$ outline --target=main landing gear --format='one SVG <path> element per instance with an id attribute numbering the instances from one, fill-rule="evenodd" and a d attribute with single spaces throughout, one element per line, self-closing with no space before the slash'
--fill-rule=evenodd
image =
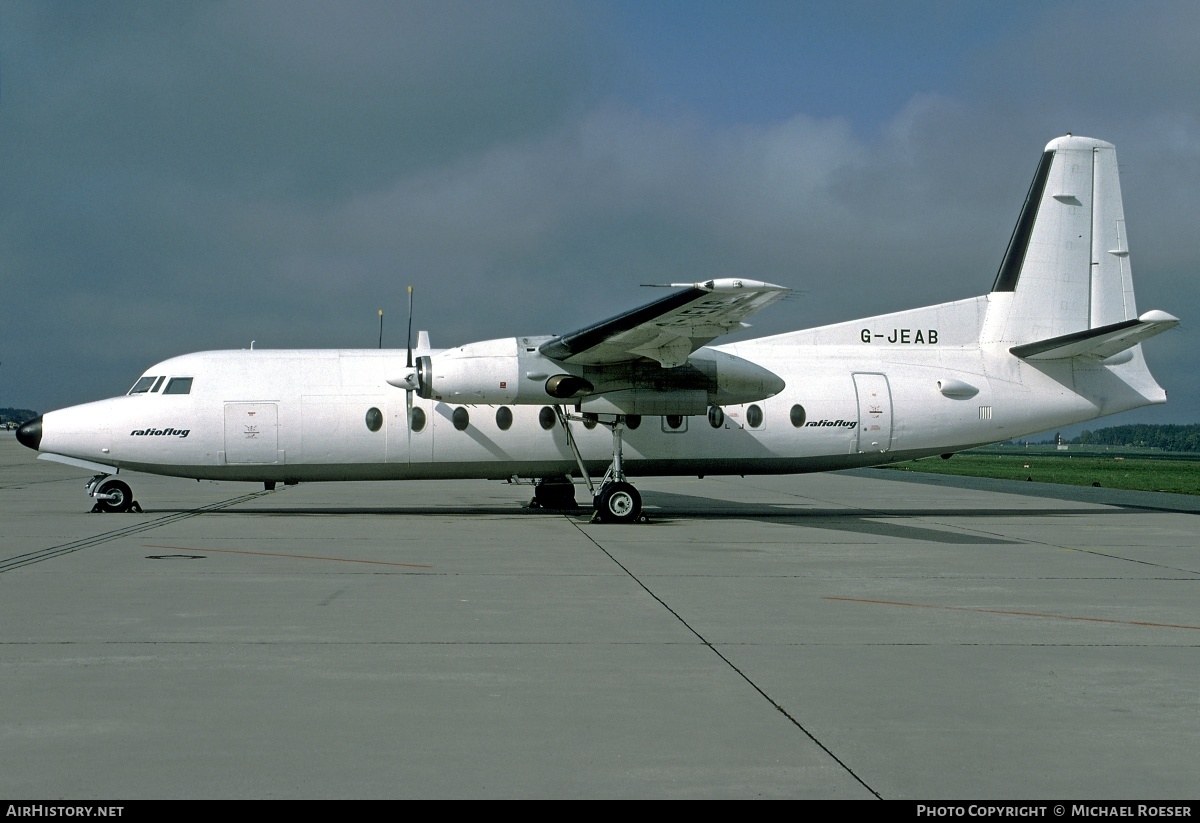
<path id="1" fill-rule="evenodd" d="M 594 520 L 607 523 L 630 523 L 637 522 L 641 516 L 641 501 L 640 494 L 634 486 L 624 480 L 603 484 L 594 499 Z"/>
<path id="2" fill-rule="evenodd" d="M 142 512 L 141 507 L 133 497 L 132 491 L 129 485 L 109 475 L 101 474 L 92 478 L 86 486 L 88 495 L 96 501 L 90 512 L 95 513 L 111 513 Z"/>
<path id="3" fill-rule="evenodd" d="M 594 495 L 594 509 L 593 522 L 614 523 L 634 523 L 642 519 L 642 504 L 640 494 L 627 480 L 622 466 L 622 434 L 625 428 L 625 417 L 618 414 L 612 423 L 603 423 L 613 430 L 613 461 L 601 482 L 599 491 Z"/>
<path id="4" fill-rule="evenodd" d="M 555 411 L 566 434 L 567 441 L 574 455 L 581 474 L 593 496 L 594 512 L 592 522 L 615 523 L 631 523 L 643 521 L 641 497 L 637 489 L 627 481 L 622 464 L 622 434 L 625 427 L 625 417 L 619 415 L 611 422 L 597 421 L 613 430 L 613 460 L 597 491 L 588 473 L 569 426 L 569 418 L 560 406 L 555 406 Z M 571 500 L 573 506 L 574 496 L 572 487 Z M 535 502 L 539 501 L 535 491 Z M 539 488 L 545 485 L 544 480 Z"/>

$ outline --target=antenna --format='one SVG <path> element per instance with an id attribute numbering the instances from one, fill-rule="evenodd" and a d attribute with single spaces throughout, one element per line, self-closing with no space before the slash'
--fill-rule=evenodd
<path id="1" fill-rule="evenodd" d="M 378 312 L 379 318 L 379 348 L 382 349 L 383 322 L 383 310 L 379 308 Z"/>

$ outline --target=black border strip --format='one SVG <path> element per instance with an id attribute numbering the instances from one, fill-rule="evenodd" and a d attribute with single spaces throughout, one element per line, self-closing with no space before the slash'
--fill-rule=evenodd
<path id="1" fill-rule="evenodd" d="M 1010 352 L 1014 355 L 1022 358 L 1050 351 L 1063 346 L 1105 336 L 1113 332 L 1121 331 L 1138 326 L 1142 324 L 1139 319 L 1132 319 L 1096 328 L 1079 331 L 1056 337 L 1011 347 Z"/>
<path id="2" fill-rule="evenodd" d="M 1014 292 L 1017 285 L 1052 163 L 1055 152 L 1051 150 L 1043 153 L 1001 265 L 992 288 L 992 292 Z"/>
<path id="3" fill-rule="evenodd" d="M 541 345 L 538 352 L 549 358 L 560 361 L 585 351 L 620 333 L 627 331 L 688 304 L 711 293 L 703 289 L 691 288 L 673 294 L 577 331 L 562 335 Z"/>

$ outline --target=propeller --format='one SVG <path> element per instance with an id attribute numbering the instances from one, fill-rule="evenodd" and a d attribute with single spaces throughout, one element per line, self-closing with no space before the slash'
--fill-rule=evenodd
<path id="1" fill-rule="evenodd" d="M 411 435 L 413 400 L 413 393 L 415 385 L 415 374 L 411 371 L 413 367 L 413 353 L 411 336 L 413 312 L 413 286 L 407 286 L 408 295 L 408 323 L 406 339 L 406 346 L 407 352 L 406 363 L 408 388 L 406 390 L 406 408 L 408 429 Z"/>
<path id="2" fill-rule="evenodd" d="M 413 408 L 413 393 L 418 387 L 417 373 L 414 367 L 413 348 L 411 336 L 413 311 L 413 286 L 407 286 L 409 303 L 408 310 L 408 327 L 406 343 L 406 365 L 403 375 L 389 378 L 385 381 L 390 385 L 406 390 L 406 411 L 410 432 L 411 428 Z"/>

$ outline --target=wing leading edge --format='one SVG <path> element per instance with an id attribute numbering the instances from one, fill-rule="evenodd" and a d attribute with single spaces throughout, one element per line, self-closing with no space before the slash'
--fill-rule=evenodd
<path id="1" fill-rule="evenodd" d="M 742 326 L 744 319 L 787 294 L 791 289 L 760 281 L 726 278 L 691 284 L 670 284 L 683 290 L 582 329 L 547 340 L 538 348 L 541 354 L 555 361 L 583 365 L 607 365 L 645 358 L 656 361 L 664 368 L 673 368 L 684 364 L 690 354 L 713 340 Z"/>

